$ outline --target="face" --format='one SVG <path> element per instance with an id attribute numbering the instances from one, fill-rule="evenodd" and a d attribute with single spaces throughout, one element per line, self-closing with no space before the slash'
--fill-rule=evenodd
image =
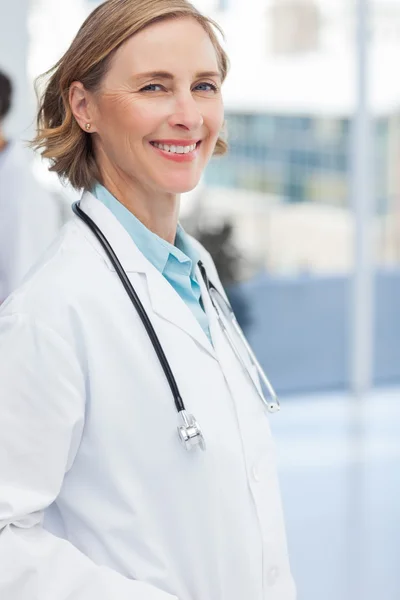
<path id="1" fill-rule="evenodd" d="M 221 83 L 216 52 L 209 37 L 200 24 L 190 17 L 157 23 L 133 36 L 118 50 L 98 92 L 90 95 L 88 104 L 94 135 L 95 150 L 99 165 L 111 165 L 115 172 L 148 190 L 177 194 L 191 190 L 196 186 L 204 169 L 212 154 L 223 123 L 223 106 L 220 89 Z"/>

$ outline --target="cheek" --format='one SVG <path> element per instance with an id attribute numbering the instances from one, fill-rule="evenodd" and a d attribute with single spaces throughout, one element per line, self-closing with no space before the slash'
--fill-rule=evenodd
<path id="1" fill-rule="evenodd" d="M 217 105 L 211 106 L 206 108 L 203 114 L 205 123 L 206 123 L 210 133 L 210 137 L 217 138 L 220 133 L 224 123 L 224 108 L 222 102 Z"/>
<path id="2" fill-rule="evenodd" d="M 104 103 L 101 118 L 104 125 L 115 133 L 123 133 L 130 136 L 140 137 L 151 132 L 158 120 L 157 115 L 153 108 L 135 101 L 129 96 L 125 98 L 111 99 Z"/>
<path id="3" fill-rule="evenodd" d="M 162 106 L 155 104 L 152 106 L 142 103 L 144 104 L 139 104 L 133 107 L 129 122 L 129 128 L 131 132 L 135 137 L 142 138 L 150 135 L 159 129 L 166 119 L 165 111 Z"/>

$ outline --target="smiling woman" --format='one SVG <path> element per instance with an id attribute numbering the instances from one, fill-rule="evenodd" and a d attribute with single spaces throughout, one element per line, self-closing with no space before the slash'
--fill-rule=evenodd
<path id="1" fill-rule="evenodd" d="M 256 371 L 268 389 L 269 383 L 237 325 L 209 254 L 178 223 L 180 194 L 194 188 L 211 156 L 227 149 L 221 134 L 224 118 L 221 86 L 227 73 L 227 58 L 216 36 L 215 25 L 184 0 L 110 0 L 99 6 L 85 21 L 68 51 L 50 73 L 40 107 L 36 145 L 52 163 L 52 170 L 84 192 L 70 220 L 26 281 L 0 309 L 0 411 L 3 431 L 0 436 L 0 598 L 11 600 L 252 600 L 294 600 L 295 592 L 288 560 L 274 454 L 267 413 L 277 409 L 277 401 L 267 402 Z"/>
<path id="2" fill-rule="evenodd" d="M 101 4 L 83 24 L 70 48 L 54 68 L 44 94 L 38 117 L 38 134 L 34 143 L 52 163 L 52 169 L 78 189 L 90 190 L 99 181 L 130 210 L 135 203 L 134 214 L 154 232 L 171 241 L 173 232 L 159 222 L 159 206 L 167 207 L 177 215 L 177 194 L 191 190 L 196 186 L 205 167 L 212 154 L 223 154 L 227 148 L 221 133 L 224 118 L 221 85 L 227 74 L 228 60 L 215 32 L 216 25 L 183 0 L 162 0 L 132 3 L 122 0 Z"/>
<path id="3" fill-rule="evenodd" d="M 198 113 L 212 101 L 212 107 L 208 107 L 207 113 L 212 119 L 212 130 L 207 146 L 208 154 L 224 154 L 227 144 L 215 129 L 222 127 L 222 105 L 219 88 L 227 74 L 228 60 L 215 32 L 218 27 L 214 22 L 202 15 L 187 2 L 180 0 L 166 0 L 130 2 L 117 0 L 101 4 L 85 21 L 68 51 L 52 70 L 45 74 L 49 79 L 38 116 L 38 133 L 33 145 L 43 150 L 43 155 L 53 162 L 52 170 L 66 178 L 77 188 L 91 189 L 95 180 L 99 178 L 99 169 L 95 156 L 95 143 L 85 131 L 84 114 L 76 115 L 76 82 L 80 82 L 81 92 L 85 91 L 87 100 L 96 100 L 94 108 L 119 107 L 128 118 L 131 106 L 139 102 L 138 113 L 147 113 L 157 109 L 158 120 L 175 112 L 175 119 L 185 109 L 184 117 L 196 122 L 189 122 L 189 131 L 182 131 L 186 124 L 181 124 L 178 140 L 192 134 L 193 127 L 198 129 L 193 133 L 205 135 L 205 127 L 200 131 L 199 116 L 194 116 L 196 103 Z M 170 138 L 174 124 L 170 122 L 162 124 Z M 177 101 L 175 109 L 171 111 L 171 98 Z M 208 155 L 203 147 L 202 160 Z M 189 91 L 193 101 L 188 103 Z"/>

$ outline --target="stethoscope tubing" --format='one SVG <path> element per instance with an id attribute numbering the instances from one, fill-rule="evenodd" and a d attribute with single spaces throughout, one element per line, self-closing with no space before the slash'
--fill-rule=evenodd
<path id="1" fill-rule="evenodd" d="M 274 413 L 280 411 L 280 404 L 273 388 L 259 362 L 247 341 L 242 331 L 231 306 L 227 300 L 223 298 L 222 294 L 208 278 L 204 265 L 199 261 L 198 265 L 201 273 L 204 280 L 219 323 L 222 330 L 227 338 L 230 345 L 245 374 L 269 412 Z M 226 316 L 219 303 L 216 297 L 221 298 L 225 307 L 229 314 L 229 321 L 235 330 L 254 365 L 258 373 L 267 389 L 272 401 L 269 402 L 258 388 L 253 379 L 233 338 L 225 321 Z M 214 292 L 216 296 L 214 299 Z"/>
<path id="2" fill-rule="evenodd" d="M 176 409 L 179 413 L 186 410 L 183 400 L 180 394 L 178 386 L 160 342 L 152 324 L 142 303 L 139 298 L 113 249 L 101 230 L 97 225 L 80 207 L 79 200 L 72 205 L 73 212 L 86 224 L 96 237 L 104 249 L 116 271 L 125 289 L 127 294 L 138 313 L 141 319 L 161 365 L 165 374 L 173 396 Z"/>

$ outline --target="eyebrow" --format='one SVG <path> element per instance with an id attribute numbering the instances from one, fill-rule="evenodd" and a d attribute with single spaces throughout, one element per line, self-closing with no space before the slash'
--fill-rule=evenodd
<path id="1" fill-rule="evenodd" d="M 133 77 L 134 80 L 150 79 L 154 78 L 161 79 L 173 80 L 175 78 L 173 74 L 165 71 L 154 71 L 138 74 Z M 196 73 L 195 78 L 210 77 L 217 77 L 221 78 L 221 74 L 217 71 L 204 71 Z"/>

